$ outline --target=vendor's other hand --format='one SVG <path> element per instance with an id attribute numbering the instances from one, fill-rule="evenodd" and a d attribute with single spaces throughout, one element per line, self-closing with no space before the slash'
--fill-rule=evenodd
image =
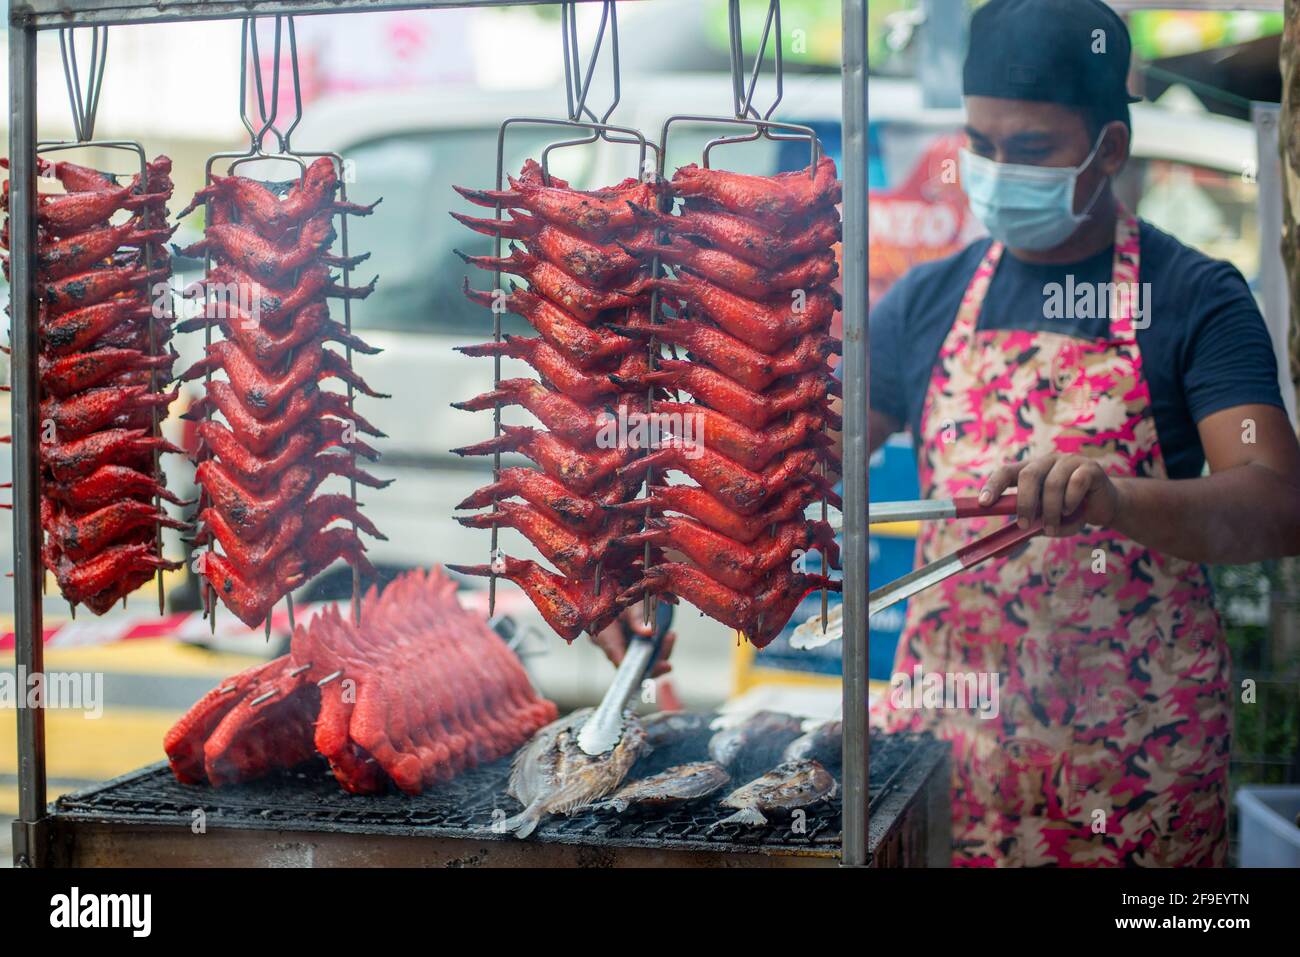
<path id="1" fill-rule="evenodd" d="M 1041 515 L 1045 534 L 1052 537 L 1062 537 L 1075 534 L 1086 524 L 1105 527 L 1113 524 L 1119 509 L 1120 492 L 1112 480 L 1095 461 L 1077 455 L 1052 454 L 1026 461 L 1004 465 L 991 476 L 979 494 L 980 505 L 990 506 L 1008 489 L 1014 487 L 1018 494 L 1017 524 L 1024 529 Z M 1066 517 L 1073 517 L 1074 521 L 1065 524 Z"/>
<path id="2" fill-rule="evenodd" d="M 654 634 L 655 623 L 645 624 L 642 604 L 638 602 L 624 609 L 612 623 L 592 638 L 593 643 L 601 649 L 611 663 L 617 667 L 626 655 L 627 645 L 624 628 L 639 636 L 649 637 Z M 675 631 L 669 630 L 665 635 L 655 662 L 650 671 L 650 677 L 658 677 L 670 671 L 672 667 L 667 660 L 671 653 L 676 639 Z"/>

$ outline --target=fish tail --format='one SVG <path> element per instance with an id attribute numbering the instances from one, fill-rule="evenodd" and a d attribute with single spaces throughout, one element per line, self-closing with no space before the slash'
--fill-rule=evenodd
<path id="1" fill-rule="evenodd" d="M 541 805 L 535 803 L 527 807 L 519 814 L 507 819 L 503 823 L 505 830 L 512 832 L 519 839 L 527 838 L 536 828 L 541 820 L 542 814 Z"/>
<path id="2" fill-rule="evenodd" d="M 756 807 L 748 807 L 740 810 L 728 817 L 717 822 L 718 827 L 728 824 L 741 824 L 749 826 L 762 826 L 768 823 L 766 818 Z"/>

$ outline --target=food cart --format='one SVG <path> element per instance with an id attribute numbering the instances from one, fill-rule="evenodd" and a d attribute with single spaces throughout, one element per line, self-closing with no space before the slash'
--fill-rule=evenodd
<path id="1" fill-rule="evenodd" d="M 809 818 L 796 840 L 773 833 L 743 836 L 714 830 L 708 817 L 684 811 L 666 819 L 616 825 L 583 815 L 549 823 L 526 843 L 491 830 L 505 768 L 498 764 L 481 768 L 419 798 L 391 795 L 362 799 L 343 795 L 327 780 L 306 772 L 225 791 L 200 793 L 175 783 L 163 763 L 47 803 L 44 722 L 40 708 L 19 711 L 19 815 L 14 824 L 14 859 L 20 866 L 126 864 L 370 864 L 837 863 L 847 866 L 941 863 L 948 855 L 946 748 L 922 738 L 883 739 L 870 748 L 867 726 L 867 591 L 866 123 L 865 2 L 843 0 L 843 566 L 843 771 L 840 798 Z M 29 674 L 42 671 L 42 526 L 39 515 L 39 407 L 33 246 L 36 233 L 36 38 L 40 31 L 186 20 L 241 19 L 268 17 L 285 18 L 327 13 L 507 5 L 494 0 L 171 0 L 18 0 L 10 5 L 10 175 L 16 663 Z M 564 4 L 567 118 L 502 118 L 502 138 L 511 123 L 553 124 L 557 141 L 578 132 L 647 146 L 644 134 L 614 126 L 584 106 L 599 43 L 585 74 L 570 36 L 572 4 Z M 816 136 L 783 123 L 752 108 L 755 80 L 746 81 L 738 34 L 732 47 L 735 117 L 674 116 L 673 121 L 732 124 L 745 132 L 734 140 L 807 134 L 816 157 Z M 198 841 L 193 821 L 201 811 L 205 833 L 221 831 L 222 841 Z M 767 42 L 766 30 L 752 74 L 758 76 Z M 779 0 L 772 0 L 767 18 L 776 15 L 779 34 Z"/>

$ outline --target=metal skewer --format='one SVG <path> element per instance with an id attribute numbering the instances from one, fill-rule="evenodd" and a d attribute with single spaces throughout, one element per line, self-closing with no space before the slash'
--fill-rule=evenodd
<path id="1" fill-rule="evenodd" d="M 567 118 L 509 117 L 499 125 L 497 141 L 495 190 L 499 192 L 505 187 L 504 151 L 507 132 L 511 126 L 534 125 L 587 131 L 585 136 L 551 143 L 541 151 L 543 182 L 550 183 L 549 158 L 554 150 L 604 141 L 638 146 L 638 177 L 645 176 L 647 150 L 653 151 L 659 159 L 657 166 L 662 167 L 660 148 L 636 129 L 610 124 L 610 119 L 622 96 L 618 48 L 617 13 L 615 0 L 604 0 L 598 30 L 584 71 L 577 35 L 577 3 L 561 2 L 561 30 L 567 113 Z M 586 103 L 607 30 L 611 39 L 610 50 L 613 90 L 613 101 L 599 118 Z M 498 562 L 501 557 L 499 527 L 494 517 L 490 528 L 488 602 L 488 616 L 495 614 Z M 501 312 L 493 306 L 493 341 L 502 341 Z M 502 358 L 497 353 L 493 358 L 493 388 L 498 390 L 501 380 Z M 493 409 L 494 439 L 501 436 L 501 403 L 495 402 Z M 493 483 L 500 481 L 501 453 L 493 451 Z M 603 563 L 598 562 L 594 571 L 594 590 L 599 594 L 603 572 Z M 501 259 L 503 242 L 499 231 L 493 238 L 494 259 Z M 493 294 L 503 290 L 500 268 L 493 270 Z M 503 217 L 504 207 L 499 199 L 494 206 L 494 219 L 499 223 Z M 499 502 L 494 496 L 491 515 L 499 515 Z"/>
<path id="2" fill-rule="evenodd" d="M 277 15 L 273 19 L 273 57 L 275 65 L 271 77 L 269 103 L 261 74 L 257 17 L 243 18 L 241 32 L 240 119 L 249 135 L 248 150 L 213 154 L 207 162 L 205 184 L 211 184 L 214 164 L 221 160 L 231 160 L 226 169 L 229 176 L 241 165 L 263 161 L 284 161 L 297 165 L 300 186 L 304 180 L 310 158 L 328 157 L 334 165 L 339 184 L 339 198 L 344 203 L 348 202 L 344 160 L 338 153 L 326 151 L 297 151 L 292 148 L 290 136 L 302 120 L 302 93 L 294 17 Z M 290 77 L 293 93 L 293 117 L 283 131 L 277 124 L 280 108 L 281 52 L 287 30 Z M 347 211 L 339 211 L 339 232 L 343 262 L 341 289 L 350 290 L 352 269 L 348 239 Z M 361 615 L 360 572 L 354 563 L 351 568 L 351 618 L 359 624 Z M 258 119 L 255 123 L 248 114 L 248 75 L 253 70 L 253 88 Z M 348 334 L 352 332 L 351 296 L 343 295 L 344 328 Z M 355 409 L 355 387 L 349 380 L 346 393 L 349 413 Z M 292 592 L 285 595 L 291 631 L 295 626 Z M 349 476 L 349 491 L 353 504 L 359 506 L 355 474 Z M 345 346 L 345 360 L 350 371 L 353 366 L 353 351 L 349 341 Z M 212 323 L 205 323 L 205 348 L 212 345 Z M 209 250 L 205 255 L 205 275 L 211 274 L 212 258 Z M 205 222 L 210 221 L 212 200 L 209 196 L 205 204 Z M 209 612 L 215 630 L 216 601 L 214 595 Z M 354 466 L 357 460 L 355 446 L 347 451 Z M 211 385 L 212 371 L 205 370 L 205 388 Z M 351 526 L 354 537 L 359 537 L 358 527 L 354 519 Z M 274 136 L 274 146 L 268 150 L 267 136 Z M 269 640 L 271 624 L 269 615 L 265 627 Z M 213 590 L 205 578 L 205 590 L 211 595 Z M 200 495 L 199 510 L 203 507 L 205 492 Z M 207 546 L 210 553 L 215 547 L 214 540 Z M 205 417 L 212 417 L 210 405 Z"/>
<path id="3" fill-rule="evenodd" d="M 783 97 L 783 65 L 780 0 L 769 0 L 764 29 L 747 82 L 744 69 L 744 51 L 739 0 L 728 0 L 729 47 L 734 115 L 729 117 L 685 114 L 671 116 L 664 122 L 660 138 L 661 147 L 658 176 L 665 177 L 664 158 L 667 154 L 671 128 L 675 125 L 734 125 L 750 127 L 752 132 L 741 135 L 715 137 L 704 146 L 701 166 L 710 169 L 711 153 L 715 147 L 764 139 L 775 141 L 808 141 L 810 148 L 809 176 L 815 177 L 818 163 L 824 151 L 817 133 L 809 126 L 775 121 L 771 119 Z M 775 96 L 765 112 L 760 115 L 753 102 L 764 59 L 773 33 L 773 69 Z M 821 590 L 821 620 L 823 632 L 827 628 L 828 592 L 824 586 Z M 651 299 L 651 323 L 660 322 L 658 291 Z M 824 490 L 821 499 L 823 522 L 829 515 L 829 503 Z M 828 557 L 822 552 L 822 576 L 829 572 Z M 761 630 L 763 617 L 761 612 L 754 626 Z M 823 478 L 827 472 L 824 456 L 821 463 Z M 827 427 L 824 421 L 821 434 L 825 437 Z M 659 260 L 656 255 L 654 262 L 657 275 Z"/>
<path id="4" fill-rule="evenodd" d="M 107 58 L 108 26 L 91 26 L 90 61 L 86 81 L 83 87 L 74 26 L 58 29 L 61 59 L 75 139 L 71 141 L 42 141 L 37 144 L 36 154 L 79 149 L 99 149 L 129 152 L 139 161 L 137 187 L 141 196 L 149 195 L 148 160 L 142 145 L 135 140 L 95 140 L 94 135 Z M 151 240 L 140 245 L 139 254 L 146 276 L 153 271 L 153 250 Z M 146 203 L 133 215 L 139 217 L 142 231 L 150 229 L 155 221 L 152 204 Z M 156 324 L 152 314 L 147 320 L 150 357 L 159 355 Z M 162 568 L 155 572 L 160 616 L 165 611 L 165 592 Z M 159 409 L 155 404 L 150 411 L 152 437 L 161 436 Z M 160 451 L 156 448 L 152 450 L 152 470 L 155 481 L 161 487 Z M 162 525 L 155 521 L 155 552 L 161 558 L 163 544 Z M 150 393 L 158 393 L 159 383 L 156 369 L 149 369 Z M 160 514 L 164 509 L 160 491 L 154 491 L 153 505 Z M 46 593 L 48 576 L 42 569 L 42 593 Z M 75 621 L 76 605 L 69 601 L 70 617 Z M 146 302 L 150 300 L 150 289 L 145 289 Z M 122 595 L 123 607 L 127 605 L 127 595 Z M 170 319 L 171 311 L 168 307 L 166 317 Z"/>

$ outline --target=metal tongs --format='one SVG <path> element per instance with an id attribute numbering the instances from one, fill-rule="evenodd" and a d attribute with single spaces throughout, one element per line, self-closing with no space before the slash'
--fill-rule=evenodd
<path id="1" fill-rule="evenodd" d="M 1009 551 L 1041 533 L 1043 526 L 1041 519 L 1036 519 L 1026 528 L 1020 528 L 1014 521 L 935 561 L 931 562 L 869 593 L 869 612 L 870 616 L 956 574 Z M 869 506 L 869 525 L 894 522 L 974 518 L 1017 514 L 1017 496 L 1013 493 L 1005 495 L 991 505 L 982 507 L 976 497 L 962 497 L 946 500 L 925 500 L 878 503 Z"/>
<path id="2" fill-rule="evenodd" d="M 663 641 L 672 624 L 674 606 L 665 601 L 658 601 L 655 628 L 651 636 L 638 635 L 620 620 L 627 642 L 626 652 L 604 697 L 578 733 L 577 742 L 582 751 L 589 755 L 598 755 L 611 750 L 618 744 L 624 729 L 624 709 L 655 661 Z"/>

